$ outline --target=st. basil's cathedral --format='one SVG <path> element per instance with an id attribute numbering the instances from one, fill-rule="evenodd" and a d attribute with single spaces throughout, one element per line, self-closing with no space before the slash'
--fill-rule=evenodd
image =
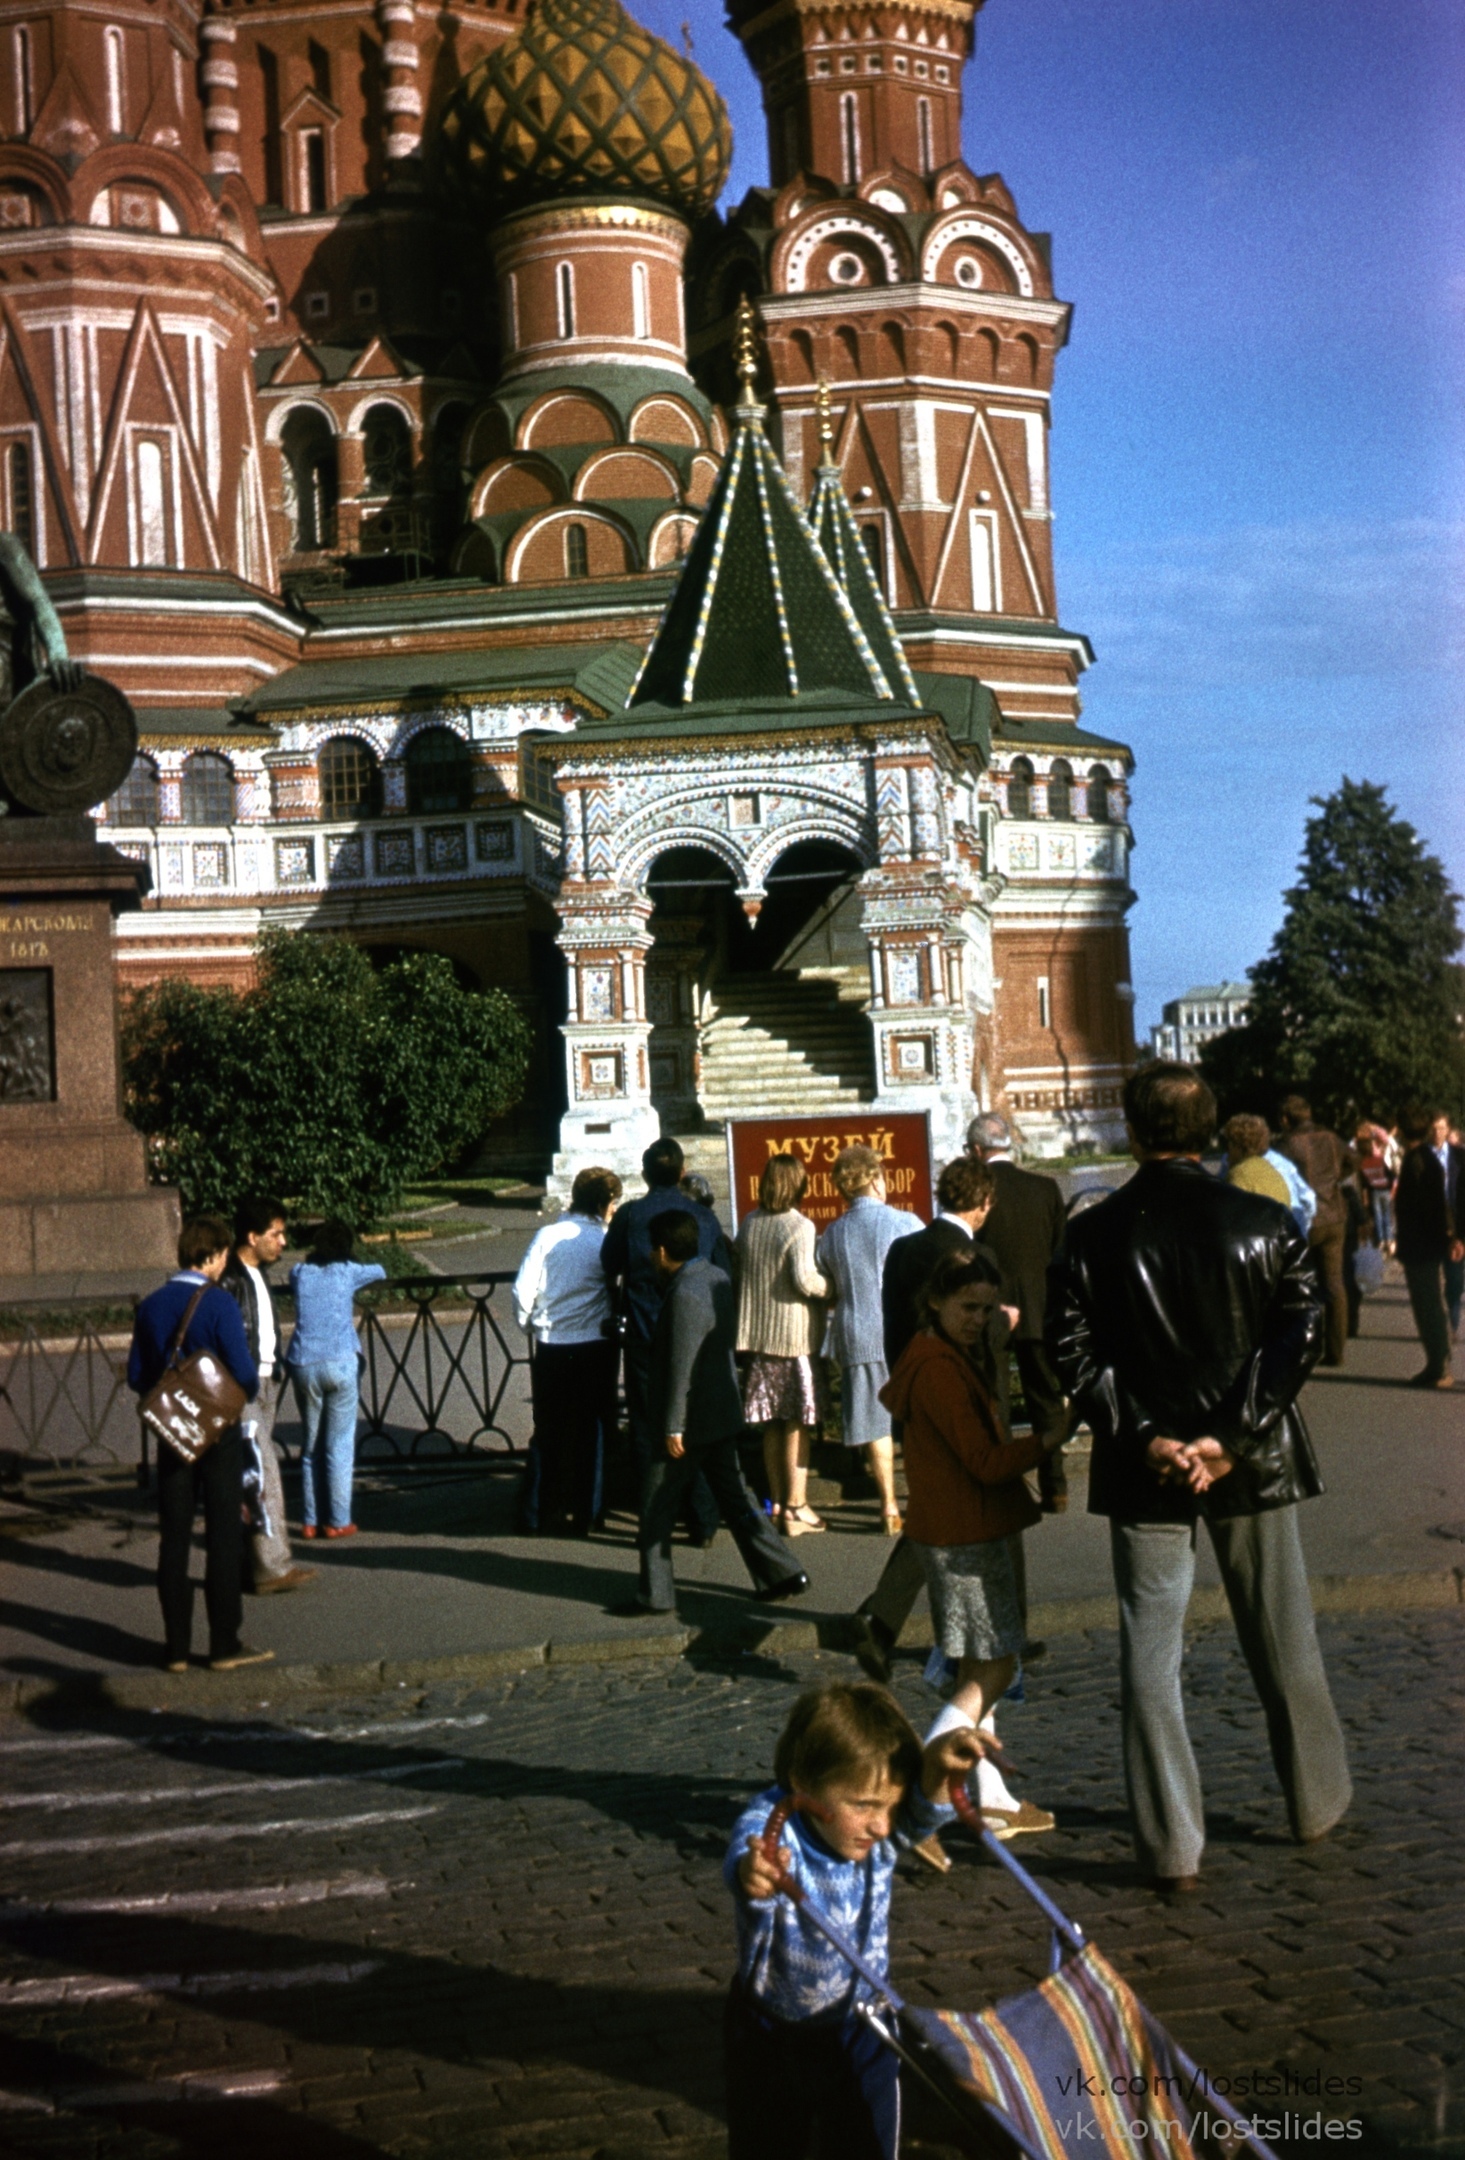
<path id="1" fill-rule="evenodd" d="M 732 146 L 724 102 L 693 61 L 599 0 L 113 0 L 12 5 L 0 33 L 0 513 L 39 565 L 74 653 L 128 692 L 143 738 L 130 778 L 98 814 L 105 836 L 151 869 L 152 897 L 117 926 L 123 988 L 177 971 L 206 983 L 247 983 L 264 926 L 335 931 L 379 954 L 426 947 L 519 1000 L 537 1030 L 537 1072 L 523 1111 L 495 1142 L 506 1166 L 632 1165 L 657 1131 L 705 1135 L 742 1112 L 927 1110 L 940 1160 L 978 1107 L 1004 1108 L 1037 1154 L 1112 1142 L 1133 1045 L 1128 953 L 1128 749 L 1080 725 L 1086 638 L 1061 626 L 1054 584 L 1048 463 L 1050 397 L 1071 310 L 1054 296 L 1047 236 L 1026 230 L 1004 181 L 961 160 L 961 85 L 982 0 L 728 0 L 730 21 L 763 90 L 770 182 L 719 212 Z"/>

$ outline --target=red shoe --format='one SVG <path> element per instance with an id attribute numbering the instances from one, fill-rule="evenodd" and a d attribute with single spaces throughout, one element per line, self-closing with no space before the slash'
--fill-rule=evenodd
<path id="1" fill-rule="evenodd" d="M 302 1526 L 300 1534 L 305 1540 L 314 1540 L 321 1534 L 316 1524 L 307 1524 Z"/>
<path id="2" fill-rule="evenodd" d="M 336 1539 L 354 1536 L 358 1534 L 358 1527 L 353 1523 L 342 1526 L 327 1526 L 322 1533 L 327 1539 Z"/>

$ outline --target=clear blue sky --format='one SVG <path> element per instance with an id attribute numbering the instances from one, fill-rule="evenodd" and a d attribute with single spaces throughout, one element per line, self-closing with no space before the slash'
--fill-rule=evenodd
<path id="1" fill-rule="evenodd" d="M 1141 1031 L 1188 984 L 1240 973 L 1266 950 L 1296 864 L 1309 800 L 1348 775 L 1382 782 L 1465 890 L 1465 733 L 1462 729 L 1465 426 L 1465 6 L 1444 0 L 987 0 L 966 85 L 965 155 L 978 172 L 1002 171 L 1028 226 L 1052 231 L 1057 289 L 1076 309 L 1054 399 L 1053 477 L 1061 616 L 1092 639 L 1099 661 L 1085 679 L 1086 722 L 1136 748 L 1134 966 Z M 670 39 L 690 12 L 697 56 L 729 101 L 737 134 L 727 208 L 767 176 L 761 108 L 751 71 L 708 0 L 631 0 L 633 13 Z"/>

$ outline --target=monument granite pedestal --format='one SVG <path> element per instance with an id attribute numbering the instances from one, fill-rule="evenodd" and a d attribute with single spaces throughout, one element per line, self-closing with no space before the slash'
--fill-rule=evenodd
<path id="1" fill-rule="evenodd" d="M 0 711 L 0 1299 L 114 1291 L 175 1264 L 179 1209 L 177 1193 L 148 1182 L 144 1139 L 122 1115 L 113 949 L 113 917 L 138 906 L 151 881 L 147 868 L 99 841 L 87 810 L 125 779 L 136 750 L 136 719 L 121 692 L 61 657 Z"/>

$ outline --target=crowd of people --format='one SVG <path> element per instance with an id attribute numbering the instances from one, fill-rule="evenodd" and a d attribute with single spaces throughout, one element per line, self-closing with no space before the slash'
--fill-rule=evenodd
<path id="1" fill-rule="evenodd" d="M 1440 1116 L 1403 1119 L 1400 1143 L 1369 1122 L 1347 1144 L 1288 1097 L 1277 1137 L 1254 1115 L 1229 1119 L 1220 1174 L 1204 1160 L 1216 1141 L 1215 1101 L 1190 1068 L 1154 1065 L 1134 1077 L 1125 1106 L 1140 1173 L 1102 1205 L 1068 1214 L 1056 1181 L 1016 1164 L 1010 1127 L 996 1114 L 974 1120 L 966 1154 L 942 1169 L 932 1223 L 889 1205 L 878 1155 L 849 1146 L 832 1166 L 845 1211 L 820 1235 L 800 1209 L 806 1172 L 791 1154 L 767 1162 L 757 1201 L 728 1241 L 706 1191 L 690 1191 L 678 1143 L 660 1139 L 644 1156 L 645 1195 L 623 1206 L 612 1172 L 582 1172 L 568 1215 L 535 1238 L 515 1290 L 520 1320 L 536 1336 L 534 1517 L 540 1529 L 587 1534 L 600 1518 L 615 1417 L 615 1344 L 621 1335 L 638 1492 L 639 1585 L 624 1615 L 675 1610 L 672 1539 L 679 1519 L 697 1546 L 728 1525 L 761 1599 L 797 1598 L 809 1585 L 793 1543 L 827 1528 L 807 1496 L 811 1439 L 833 1422 L 827 1380 L 837 1374 L 839 1436 L 866 1465 L 892 1547 L 878 1583 L 852 1621 L 857 1656 L 878 1683 L 921 1591 L 932 1607 L 935 1676 L 947 1698 L 933 1736 L 973 1728 L 983 1748 L 975 1779 L 984 1820 L 1004 1838 L 1052 1827 L 1048 1809 L 1013 1796 L 1003 1777 L 993 1721 L 1027 1645 L 1024 1534 L 1068 1505 L 1062 1453 L 1080 1416 L 1094 1431 L 1090 1510 L 1110 1516 L 1114 1574 L 1125 1622 L 1121 1678 L 1138 1847 L 1156 1881 L 1184 1885 L 1198 1870 L 1202 1817 L 1177 1686 L 1181 1619 L 1190 1593 L 1195 1524 L 1205 1519 L 1273 1732 L 1278 1768 L 1300 1836 L 1335 1818 L 1347 1789 L 1340 1737 L 1317 1655 L 1294 1506 L 1322 1488 L 1295 1399 L 1313 1363 L 1340 1365 L 1357 1322 L 1361 1251 L 1398 1250 L 1429 1362 L 1415 1384 L 1446 1385 L 1463 1250 L 1455 1230 L 1462 1152 Z M 541 1354 L 574 1322 L 588 1374 L 568 1414 Z M 744 1476 L 757 1441 L 765 1500 Z M 897 1500 L 896 1447 L 903 1452 L 907 1508 Z M 945 1855 L 929 1835 L 916 1848 L 937 1867 Z"/>
<path id="2" fill-rule="evenodd" d="M 837 1374 L 840 1437 L 870 1473 L 889 1547 L 879 1581 L 851 1623 L 851 1646 L 869 1678 L 813 1690 L 796 1705 L 774 1757 L 774 1782 L 740 1816 L 724 1869 L 736 1905 L 739 1969 L 726 2012 L 732 2154 L 766 2156 L 770 2095 L 792 2160 L 820 2135 L 848 2155 L 893 2156 L 899 2136 L 894 2062 L 858 2014 L 870 1982 L 841 1966 L 787 1887 L 808 1892 L 857 1944 L 868 1972 L 884 1972 L 896 1836 L 939 1869 L 952 1779 L 971 1784 L 982 1823 L 1003 1839 L 1053 1828 L 1054 1815 L 1008 1789 L 995 1717 L 1028 1655 L 1024 1537 L 1068 1504 L 1062 1452 L 1080 1419 L 1091 1433 L 1088 1510 L 1107 1519 L 1119 1621 L 1120 1734 L 1136 1862 L 1166 1898 L 1197 1888 L 1205 1840 L 1203 1798 L 1181 1690 L 1182 1633 L 1203 1523 L 1259 1700 L 1291 1831 L 1300 1844 L 1326 1836 L 1351 1804 L 1347 1754 L 1317 1640 L 1296 1511 L 1323 1488 L 1298 1397 L 1315 1364 L 1341 1365 L 1372 1254 L 1400 1261 L 1426 1360 L 1411 1385 L 1448 1388 L 1465 1265 L 1460 1216 L 1465 1149 L 1444 1112 L 1409 1111 L 1395 1134 L 1368 1120 L 1347 1143 L 1290 1096 L 1276 1137 L 1258 1116 L 1229 1118 L 1217 1175 L 1215 1098 L 1192 1067 L 1158 1061 L 1130 1076 L 1123 1101 L 1134 1175 L 1065 1209 L 1057 1183 L 1014 1162 L 1012 1131 L 995 1113 L 973 1121 L 965 1154 L 940 1171 L 931 1223 L 889 1205 L 880 1156 L 850 1145 L 832 1167 L 845 1210 L 821 1235 L 801 1209 L 807 1173 L 792 1155 L 773 1156 L 732 1242 L 675 1140 L 657 1140 L 642 1159 L 646 1193 L 628 1202 L 613 1170 L 582 1169 L 565 1213 L 536 1233 L 513 1285 L 516 1316 L 530 1336 L 534 1435 L 521 1497 L 526 1527 L 584 1537 L 605 1520 L 622 1376 L 637 1500 L 638 1582 L 624 1616 L 675 1611 L 674 1532 L 703 1547 L 726 1525 L 760 1599 L 794 1599 L 810 1588 L 796 1542 L 828 1528 L 809 1498 L 811 1443 L 831 1418 L 827 1375 Z M 355 1261 L 350 1227 L 327 1222 L 290 1278 L 296 1324 L 283 1345 L 264 1273 L 285 1248 L 284 1208 L 265 1198 L 184 1225 L 177 1275 L 139 1306 L 128 1378 L 141 1397 L 200 1354 L 222 1366 L 245 1399 L 245 1411 L 196 1462 L 159 1450 L 160 1582 L 168 1670 L 186 1670 L 192 1643 L 189 1555 L 196 1508 L 204 1508 L 210 1667 L 226 1671 L 268 1658 L 241 1640 L 243 1580 L 264 1594 L 309 1583 L 291 1559 L 273 1425 L 287 1377 L 302 1416 L 304 1536 L 349 1537 L 359 1365 L 351 1302 L 383 1269 Z M 926 1676 L 944 1699 L 922 1738 L 888 1690 L 894 1647 L 922 1589 L 929 1595 L 934 1645 Z M 777 1809 L 786 1844 L 763 1837 Z"/>
<path id="3" fill-rule="evenodd" d="M 1465 1290 L 1464 1145 L 1460 1131 L 1442 1108 L 1416 1107 L 1405 1112 L 1393 1129 L 1368 1118 L 1358 1122 L 1351 1145 L 1313 1120 L 1311 1105 L 1293 1094 L 1280 1105 L 1281 1133 L 1275 1138 L 1260 1116 L 1238 1113 L 1223 1126 L 1228 1182 L 1287 1206 L 1309 1245 L 1327 1298 L 1327 1337 L 1323 1365 L 1342 1366 L 1347 1340 L 1357 1336 L 1362 1298 L 1383 1281 L 1385 1261 L 1394 1256 L 1402 1268 L 1426 1362 L 1409 1384 L 1443 1391 L 1453 1387 L 1452 1358 Z"/>

